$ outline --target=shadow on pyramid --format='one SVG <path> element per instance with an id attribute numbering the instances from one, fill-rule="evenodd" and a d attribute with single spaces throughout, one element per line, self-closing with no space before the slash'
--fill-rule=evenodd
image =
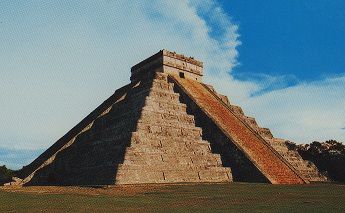
<path id="1" fill-rule="evenodd" d="M 268 129 L 259 127 L 254 118 L 246 117 L 240 107 L 231 105 L 227 97 L 216 93 L 212 86 L 202 83 L 203 64 L 195 59 L 171 52 L 163 50 L 132 67 L 131 83 L 119 89 L 109 98 L 35 160 L 19 172 L 23 185 L 102 185 L 125 184 L 167 183 L 242 182 L 264 182 L 276 184 L 301 184 L 313 181 L 326 181 L 325 177 L 321 175 L 313 164 L 302 159 L 296 151 L 290 150 L 283 139 L 274 138 Z"/>

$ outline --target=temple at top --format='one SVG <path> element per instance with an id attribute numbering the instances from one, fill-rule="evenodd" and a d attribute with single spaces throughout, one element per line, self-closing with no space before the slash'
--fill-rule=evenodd
<path id="1" fill-rule="evenodd" d="M 185 78 L 195 80 L 201 82 L 203 74 L 203 63 L 197 60 L 192 57 L 187 57 L 183 55 L 163 49 L 157 53 L 135 65 L 131 69 L 131 81 L 134 82 L 142 78 L 153 74 L 157 72 L 161 72 L 172 75 L 177 76 L 181 78 Z"/>
<path id="2" fill-rule="evenodd" d="M 289 148 L 287 140 L 274 137 L 268 128 L 260 127 L 254 118 L 245 115 L 240 107 L 232 104 L 227 97 L 216 92 L 213 87 L 202 82 L 203 70 L 203 63 L 192 58 L 166 50 L 162 50 L 133 66 L 131 70 L 131 83 L 120 88 L 80 122 L 31 163 L 18 172 L 18 181 L 9 184 L 26 185 L 95 185 L 167 183 L 244 182 L 263 182 L 275 184 L 302 184 L 327 180 L 312 163 L 303 159 L 296 150 Z"/>

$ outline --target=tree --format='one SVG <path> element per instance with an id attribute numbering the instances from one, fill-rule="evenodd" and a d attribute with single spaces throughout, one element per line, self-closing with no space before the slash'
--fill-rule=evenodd
<path id="1" fill-rule="evenodd" d="M 318 167 L 319 171 L 328 175 L 331 180 L 341 182 L 345 182 L 345 145 L 335 140 L 330 140 L 325 142 L 319 142 L 315 141 L 310 144 L 306 144 L 298 145 L 297 149 L 302 158 L 311 161 Z"/>
<path id="2" fill-rule="evenodd" d="M 5 184 L 3 183 L 9 182 L 11 181 L 13 176 L 14 176 L 14 171 L 9 169 L 4 165 L 2 166 L 0 166 L 0 184 Z"/>

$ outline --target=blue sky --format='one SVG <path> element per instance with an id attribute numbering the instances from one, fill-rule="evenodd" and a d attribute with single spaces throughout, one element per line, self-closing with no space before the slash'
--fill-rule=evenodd
<path id="1" fill-rule="evenodd" d="M 164 48 L 186 54 L 205 61 L 205 81 L 214 85 L 218 91 L 229 96 L 231 103 L 242 106 L 246 114 L 255 117 L 260 125 L 271 129 L 275 136 L 288 139 L 300 143 L 331 139 L 345 141 L 345 12 L 345 2 L 341 0 L 239 1 L 184 0 L 174 1 L 163 0 L 140 1 L 111 0 L 59 1 L 15 1 L 5 0 L 0 2 L 0 110 L 0 164 L 6 164 L 16 169 L 30 162 L 37 154 L 51 145 L 117 89 L 129 82 L 130 66 Z"/>
<path id="2" fill-rule="evenodd" d="M 344 74 L 345 60 L 345 44 L 344 40 L 345 32 L 345 2 L 342 0 L 334 0 L 330 1 L 322 0 L 292 0 L 286 1 L 266 0 L 264 1 L 221 1 L 221 5 L 232 17 L 235 23 L 239 24 L 239 31 L 241 38 L 242 45 L 238 47 L 240 65 L 234 69 L 234 75 L 246 79 L 257 73 L 262 73 L 272 75 L 281 75 L 294 76 L 299 81 L 311 81 L 323 78 L 327 76 Z"/>

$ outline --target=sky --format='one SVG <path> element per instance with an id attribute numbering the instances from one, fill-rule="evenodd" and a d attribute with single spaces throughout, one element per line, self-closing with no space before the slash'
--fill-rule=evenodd
<path id="1" fill-rule="evenodd" d="M 242 107 L 247 115 L 255 117 L 260 126 L 270 128 L 276 137 L 283 138 L 299 143 L 308 143 L 315 140 L 322 141 L 330 139 L 345 141 L 345 12 L 345 2 L 341 0 L 246 1 L 240 0 L 181 0 L 175 1 L 161 0 L 139 1 L 112 0 L 58 1 L 19 1 L 2 0 L 0 7 L 0 163 L 16 169 L 30 162 L 63 135 L 114 92 L 118 88 L 129 83 L 130 71 L 131 66 L 164 48 L 197 58 L 205 63 L 205 82 L 214 85 L 219 92 L 228 96 L 231 102 Z"/>

